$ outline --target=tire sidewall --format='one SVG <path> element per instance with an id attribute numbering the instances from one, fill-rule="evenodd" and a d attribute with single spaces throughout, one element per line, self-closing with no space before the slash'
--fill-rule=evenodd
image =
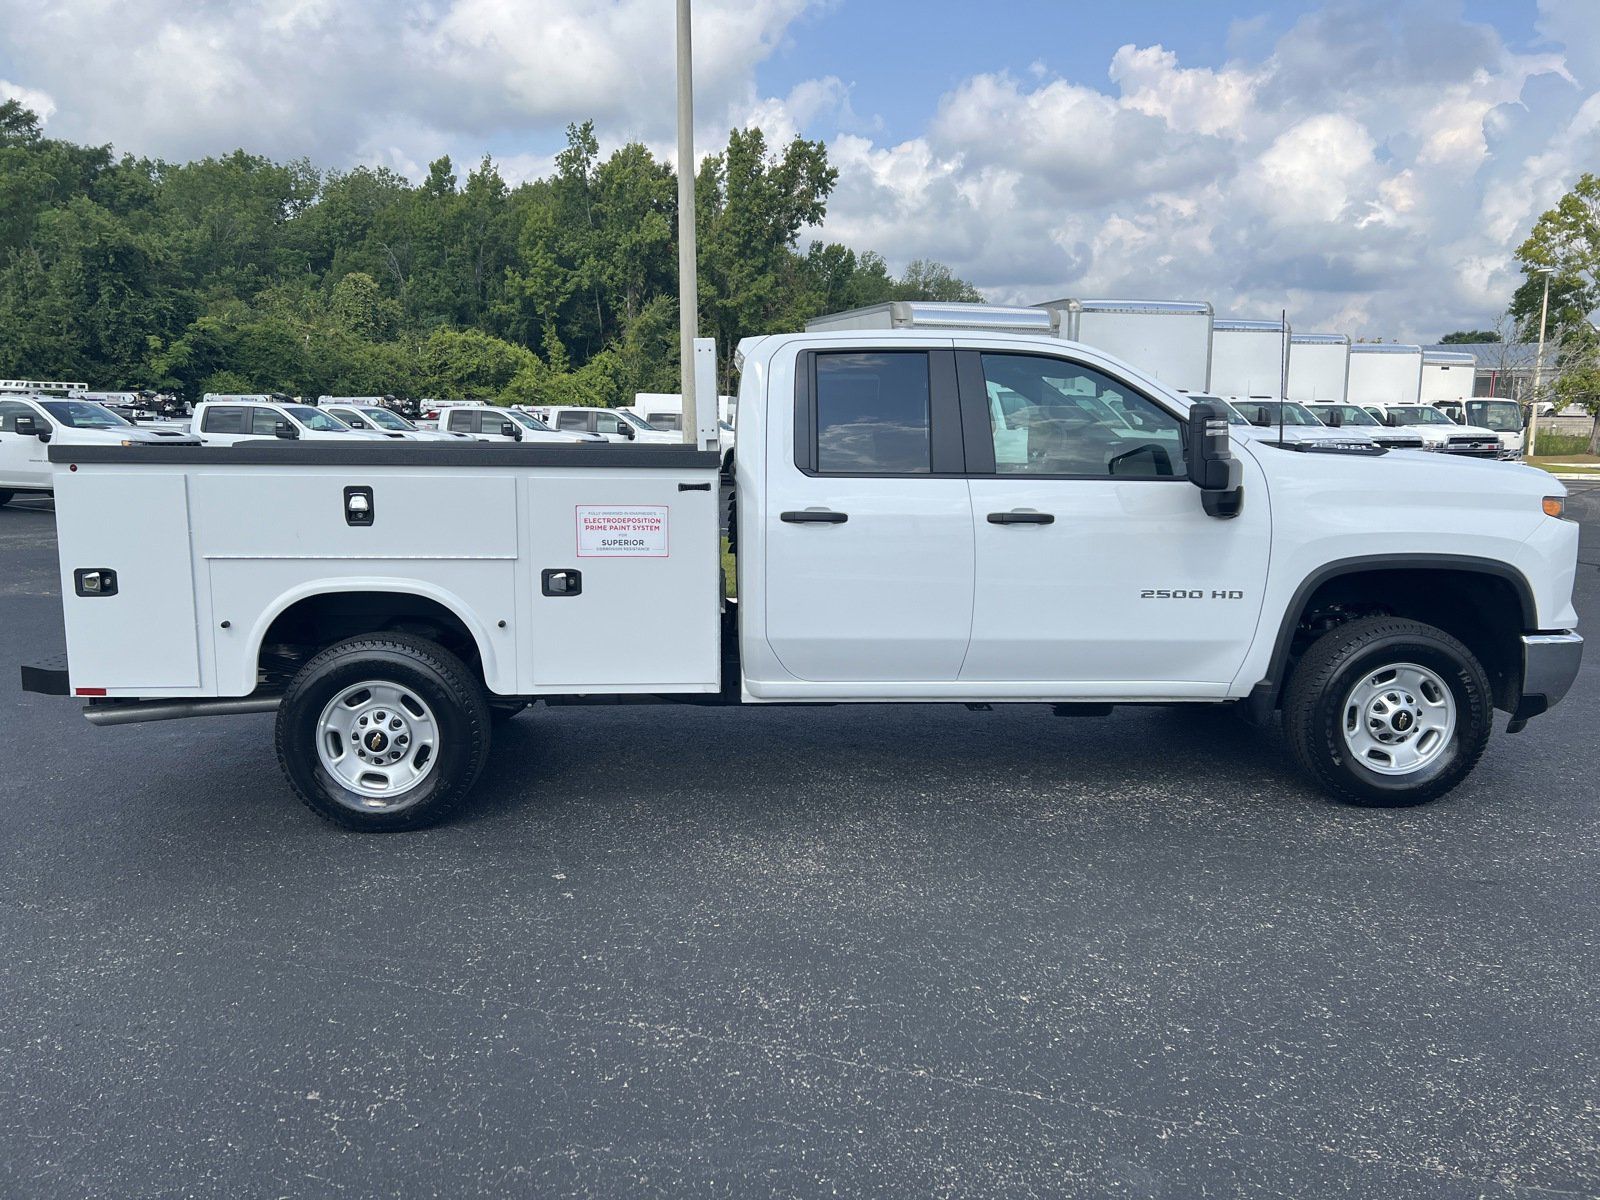
<path id="1" fill-rule="evenodd" d="M 1443 643 L 1408 635 L 1394 635 L 1363 646 L 1348 655 L 1336 669 L 1315 705 L 1315 735 L 1330 764 L 1357 790 L 1372 800 L 1394 805 L 1422 802 L 1450 789 L 1470 770 L 1488 736 L 1492 715 L 1492 700 L 1480 669 Z M 1435 672 L 1451 692 L 1456 711 L 1456 723 L 1448 747 L 1417 772 L 1399 776 L 1377 773 L 1351 757 L 1343 736 L 1344 702 L 1354 687 L 1365 676 L 1387 666 L 1413 663 Z"/>
<path id="2" fill-rule="evenodd" d="M 487 736 L 487 721 L 474 734 L 472 714 L 464 710 L 449 682 L 425 663 L 391 650 L 352 647 L 348 654 L 335 654 L 293 684 L 280 710 L 282 765 L 298 792 L 319 812 L 343 824 L 366 829 L 409 828 L 432 822 L 444 808 L 473 782 L 483 759 L 474 742 Z M 323 767 L 317 745 L 317 725 L 329 701 L 343 689 L 364 682 L 389 682 L 414 691 L 431 710 L 439 729 L 441 749 L 433 769 L 409 795 L 416 798 L 404 808 L 390 813 L 363 808 L 361 795 L 346 788 Z"/>

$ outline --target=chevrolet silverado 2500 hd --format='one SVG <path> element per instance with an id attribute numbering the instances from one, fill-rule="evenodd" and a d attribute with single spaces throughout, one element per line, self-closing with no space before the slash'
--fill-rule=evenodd
<path id="1" fill-rule="evenodd" d="M 1496 707 L 1517 727 L 1561 699 L 1576 675 L 1582 645 L 1571 600 L 1578 540 L 1558 483 L 1535 469 L 1419 454 L 1399 473 L 1377 453 L 1313 453 L 1231 437 L 1221 405 L 1187 398 L 1104 353 L 1055 337 L 911 329 L 770 335 L 741 342 L 740 431 L 735 459 L 737 604 L 719 588 L 718 452 L 685 446 L 530 447 L 282 441 L 219 448 L 53 447 L 68 661 L 24 668 L 24 687 L 85 699 L 95 725 L 196 715 L 275 711 L 277 757 L 292 787 L 317 813 L 358 829 L 408 828 L 439 818 L 472 787 L 490 748 L 492 721 L 528 703 L 1043 703 L 1070 715 L 1126 704 L 1227 703 L 1259 723 L 1280 712 L 1295 758 L 1326 790 L 1356 804 L 1414 804 L 1459 784 L 1486 748 Z M 645 597 L 676 637 L 619 643 L 610 633 Z"/>

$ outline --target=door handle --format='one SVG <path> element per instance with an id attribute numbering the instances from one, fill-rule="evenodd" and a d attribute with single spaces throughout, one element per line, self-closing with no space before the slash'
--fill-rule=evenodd
<path id="1" fill-rule="evenodd" d="M 1024 524 L 1047 525 L 1053 523 L 1055 519 L 1054 514 L 1026 511 L 1012 511 L 987 514 L 987 519 L 989 523 L 1000 525 Z"/>
<path id="2" fill-rule="evenodd" d="M 783 522 L 792 523 L 812 523 L 841 524 L 848 520 L 848 514 L 826 510 L 782 511 L 780 518 Z"/>

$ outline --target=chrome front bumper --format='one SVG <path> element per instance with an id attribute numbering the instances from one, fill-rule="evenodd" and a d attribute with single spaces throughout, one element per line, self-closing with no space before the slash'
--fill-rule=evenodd
<path id="1" fill-rule="evenodd" d="M 1512 716 L 1513 721 L 1520 722 L 1545 712 L 1564 698 L 1576 677 L 1581 663 L 1583 644 L 1582 636 L 1569 631 L 1525 635 L 1522 639 L 1523 653 L 1521 697 Z"/>

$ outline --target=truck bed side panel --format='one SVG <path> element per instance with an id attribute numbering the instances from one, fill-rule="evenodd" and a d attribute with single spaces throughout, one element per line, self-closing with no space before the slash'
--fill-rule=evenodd
<path id="1" fill-rule="evenodd" d="M 105 689 L 113 695 L 146 690 L 177 691 L 201 685 L 193 571 L 188 526 L 189 503 L 183 471 L 102 471 L 61 479 L 55 493 L 67 645 L 74 689 Z M 75 573 L 84 568 L 116 571 L 117 587 L 115 595 L 76 596 Z"/>

